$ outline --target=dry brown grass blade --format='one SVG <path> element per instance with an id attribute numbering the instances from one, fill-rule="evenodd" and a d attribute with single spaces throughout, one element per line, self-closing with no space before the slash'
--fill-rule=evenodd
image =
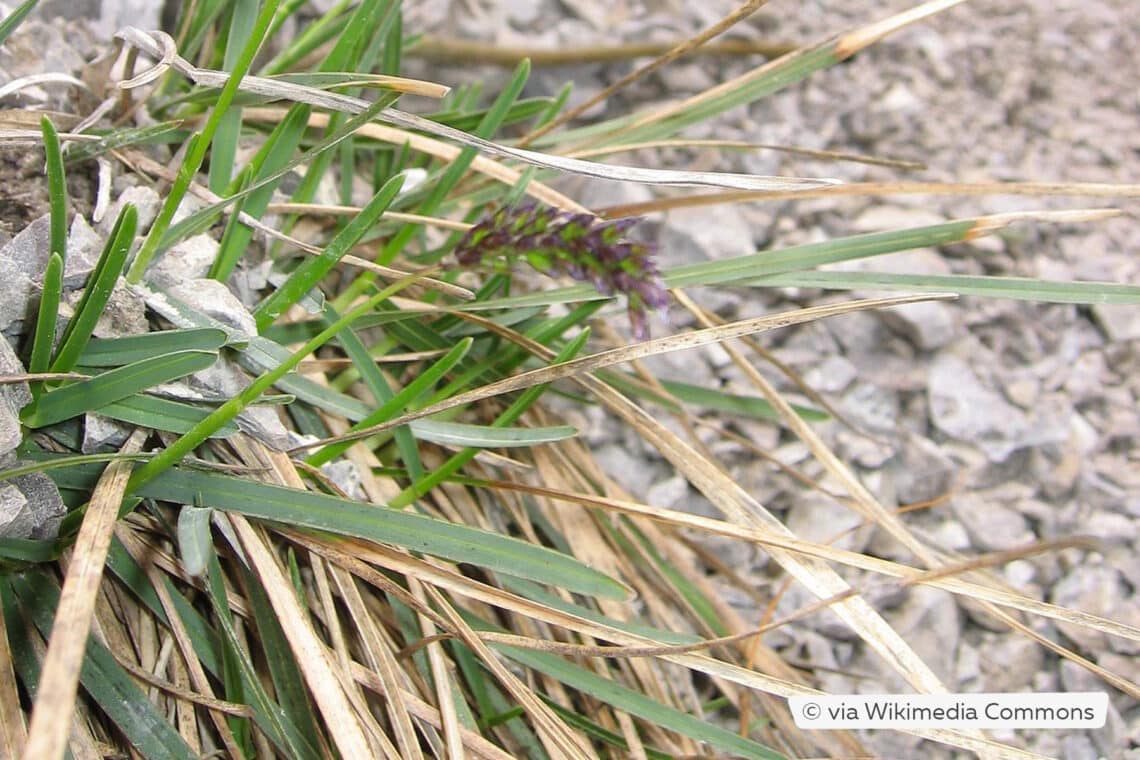
<path id="1" fill-rule="evenodd" d="M 756 386 L 777 412 L 782 420 L 809 448 L 828 474 L 844 485 L 852 499 L 851 506 L 865 518 L 883 529 L 932 571 L 938 571 L 948 561 L 941 553 L 926 546 L 908 530 L 898 514 L 882 506 L 847 466 L 830 450 L 811 426 L 796 413 L 778 391 L 744 359 L 732 345 L 727 342 L 722 346 Z M 1039 603 L 1034 605 L 1039 613 L 1067 621 L 1082 620 L 1079 624 L 1104 630 L 1111 629 L 1119 636 L 1134 639 L 1140 632 L 1134 628 L 1076 611 Z M 1116 688 L 1140 698 L 1140 688 L 1124 679 L 1114 676 L 1064 648 L 1051 646 L 1059 655 L 1063 649 L 1070 660 L 1086 666 L 1093 672 L 1113 684 Z M 981 601 L 982 607 L 1011 627 L 1024 632 L 1030 631 L 1008 613 L 989 601 Z M 685 304 L 701 324 L 714 325 L 717 319 L 689 300 Z M 1021 214 L 1006 214 L 984 219 L 987 226 L 996 228 L 1025 215 Z M 1082 217 L 1086 212 L 1039 212 L 1034 216 L 1049 215 L 1065 218 Z M 1021 596 L 1001 589 L 994 589 L 1002 592 L 1005 600 Z M 1046 641 L 1044 637 L 1030 633 L 1040 644 Z M 971 597 L 977 600 L 982 594 L 976 591 Z M 992 586 L 995 582 L 991 581 L 978 586 Z M 979 579 L 985 581 L 983 574 Z"/>
<path id="2" fill-rule="evenodd" d="M 478 733 L 459 725 L 458 732 L 464 749 L 476 757 L 488 760 L 516 760 L 515 756 L 504 751 Z M 404 692 L 401 696 L 412 715 L 438 729 L 442 726 L 440 712 L 427 702 L 408 692 Z M 376 674 L 358 663 L 352 663 L 353 677 L 363 686 L 381 695 L 385 694 L 383 685 Z"/>
<path id="3" fill-rule="evenodd" d="M 328 215 L 339 216 L 359 214 L 362 208 L 357 206 L 335 205 L 314 203 L 281 202 L 267 204 L 267 213 Z M 381 216 L 387 220 L 431 226 L 463 232 L 475 225 L 469 223 L 437 217 L 402 212 L 386 211 Z"/>
<path id="4" fill-rule="evenodd" d="M 465 755 L 464 739 L 456 706 L 453 689 L 455 685 L 452 676 L 447 657 L 439 641 L 433 641 L 438 631 L 434 618 L 417 609 L 417 617 L 424 640 L 431 641 L 426 647 L 440 718 L 438 727 L 442 729 L 447 760 L 464 760 Z M 422 584 L 414 579 L 408 579 L 409 591 L 421 604 L 424 608 L 428 607 L 426 592 Z"/>
<path id="5" fill-rule="evenodd" d="M 641 203 L 621 204 L 600 209 L 596 212 L 605 217 L 616 218 L 641 215 L 674 209 L 757 201 L 804 200 L 823 197 L 909 195 L 949 195 L 972 196 L 997 195 L 1060 196 L 1102 198 L 1140 198 L 1140 184 L 1085 183 L 1072 182 L 865 182 L 844 184 L 793 192 L 781 191 L 766 192 L 746 191 L 716 192 L 657 199 Z"/>
<path id="6" fill-rule="evenodd" d="M 262 583 L 296 659 L 298 665 L 328 728 L 332 740 L 344 757 L 372 757 L 374 749 L 356 712 L 349 700 L 342 684 L 335 674 L 339 669 L 337 663 L 329 658 L 320 639 L 308 624 L 308 617 L 298 603 L 291 584 L 267 546 L 263 535 L 241 516 L 231 514 L 230 518 L 252 569 Z"/>
<path id="7" fill-rule="evenodd" d="M 487 604 L 566 628 L 581 634 L 631 646 L 655 646 L 658 642 L 537 603 L 467 577 L 459 573 L 391 549 L 354 541 L 338 541 L 334 544 L 317 537 L 286 530 L 292 540 L 321 553 L 365 580 L 375 575 L 367 566 L 372 563 L 407 576 L 415 577 L 425 584 Z M 785 679 L 775 678 L 737 665 L 700 654 L 685 653 L 661 656 L 663 660 L 752 689 L 784 697 L 823 694 L 818 691 Z M 913 735 L 983 753 L 990 757 L 1040 760 L 1041 756 L 960 731 L 941 729 L 905 731 Z M 844 586 L 831 596 L 841 596 L 850 590 Z M 861 600 L 843 599 L 837 607 Z M 878 615 L 868 608 L 868 615 Z"/>
<path id="8" fill-rule="evenodd" d="M 427 594 L 451 625 L 458 638 L 472 650 L 505 689 L 527 711 L 547 749 L 557 757 L 576 758 L 591 758 L 596 756 L 589 744 L 567 726 L 533 691 L 506 668 L 498 658 L 452 608 L 448 600 L 437 590 L 428 585 Z"/>
<path id="9" fill-rule="evenodd" d="M 72 713 L 77 695 L 78 684 L 107 554 L 132 465 L 130 461 L 114 461 L 108 465 L 93 492 L 74 547 L 57 608 L 50 641 L 43 663 L 24 755 L 31 760 L 54 760 L 63 757 L 67 746 L 69 724 L 59 718 Z M 134 454 L 140 450 L 146 435 L 142 430 L 135 430 L 122 448 L 121 453 Z"/>
<path id="10" fill-rule="evenodd" d="M 535 67 L 626 61 L 637 58 L 663 55 L 684 42 L 636 42 L 613 45 L 590 45 L 578 47 L 540 48 L 502 45 L 452 37 L 424 35 L 411 47 L 405 49 L 405 55 L 433 61 L 465 63 L 476 60 L 483 64 L 514 66 L 526 58 Z M 688 52 L 686 56 L 735 56 L 758 55 L 772 58 L 794 51 L 798 46 L 793 43 L 733 39 L 709 43 Z"/>
<path id="11" fill-rule="evenodd" d="M 341 265 L 355 266 L 390 280 L 417 278 L 417 286 L 443 293 L 464 300 L 474 300 L 474 294 L 468 289 L 440 280 L 432 279 L 429 275 L 433 272 L 407 272 L 378 264 L 348 253 L 340 259 Z M 311 255 L 317 256 L 322 255 L 323 249 L 292 237 L 273 228 L 245 212 L 239 212 L 239 221 L 273 239 L 279 240 Z M 171 181 L 175 180 L 176 172 L 137 151 L 114 152 L 135 171 L 147 173 Z M 211 205 L 221 202 L 222 198 L 198 182 L 190 182 L 189 191 Z M 227 208 L 224 213 L 232 213 L 232 208 Z"/>
<path id="12" fill-rule="evenodd" d="M 160 570 L 151 560 L 152 554 L 130 527 L 121 523 L 117 529 L 117 536 L 132 558 L 143 568 L 165 612 L 169 628 L 175 640 L 192 684 L 203 695 L 211 694 L 211 684 L 203 666 L 196 654 L 192 640 L 176 608 Z M 225 749 L 233 756 L 240 756 L 241 750 L 236 738 L 222 714 L 210 710 L 209 715 Z"/>
<path id="13" fill-rule="evenodd" d="M 371 123 L 363 126 L 355 133 L 360 136 L 378 140 L 399 146 L 407 144 L 409 148 L 435 157 L 447 162 L 454 161 L 462 151 L 460 147 L 429 137 L 394 127 Z M 483 156 L 476 156 L 471 163 L 471 170 L 482 174 L 508 186 L 514 186 L 521 177 L 521 173 Z M 587 210 L 570 198 L 533 179 L 527 186 L 527 194 L 535 199 L 560 208 L 582 211 Z M 286 110 L 270 108 L 249 108 L 242 111 L 243 119 L 256 122 L 277 123 L 285 116 Z M 309 116 L 308 126 L 315 128 L 326 128 L 329 121 L 328 114 L 314 113 Z"/>
<path id="14" fill-rule="evenodd" d="M 752 527 L 626 500 L 503 481 L 493 481 L 486 484 L 498 489 L 523 491 L 551 499 L 606 509 L 708 534 L 743 540 L 767 547 L 782 549 L 809 557 L 902 580 L 909 585 L 916 583 L 942 589 L 958 595 L 1076 625 L 1124 639 L 1140 642 L 1140 628 L 1099 616 L 1043 602 L 1013 591 L 952 576 L 988 564 L 1001 564 L 1044 551 L 1056 551 L 1069 546 L 1095 546 L 1096 542 L 1078 537 L 1051 544 L 1029 546 L 1022 549 L 967 559 L 930 571 L 773 532 L 762 527 Z"/>
<path id="15" fill-rule="evenodd" d="M 770 150 L 809 158 L 856 163 L 908 170 L 918 170 L 926 168 L 925 164 L 916 161 L 870 156 L 839 151 L 821 150 L 793 146 L 732 140 L 700 139 L 663 139 L 578 150 L 567 152 L 568 156 L 579 158 L 589 158 L 610 155 L 617 153 L 648 149 L 671 148 L 723 148 L 735 150 Z"/>
<path id="16" fill-rule="evenodd" d="M 399 756 L 403 760 L 421 760 L 423 756 L 415 729 L 405 704 L 399 695 L 404 691 L 406 675 L 400 668 L 388 643 L 380 635 L 351 574 L 341 568 L 334 568 L 332 575 L 336 582 L 340 597 L 349 611 L 352 624 L 358 633 L 359 647 L 370 662 L 371 669 L 379 675 L 388 697 L 385 701 L 386 712 L 396 740 Z M 351 658 L 345 658 L 345 672 L 352 672 L 347 665 Z M 329 610 L 334 615 L 336 610 Z"/>
<path id="17" fill-rule="evenodd" d="M 692 348 L 724 341 L 732 338 L 861 310 L 883 308 L 928 300 L 941 300 L 956 297 L 952 294 L 927 294 L 860 300 L 801 309 L 740 321 L 727 325 L 664 337 L 611 350 L 512 376 L 471 391 L 458 394 L 434 405 L 352 433 L 325 439 L 291 449 L 290 454 L 335 442 L 358 440 L 436 413 L 502 394 L 588 373 L 610 366 L 668 352 Z M 499 329 L 485 320 L 481 320 L 486 327 Z M 471 315 L 459 313 L 466 318 L 477 319 Z M 537 347 L 543 352 L 550 356 L 543 347 Z"/>
<path id="18" fill-rule="evenodd" d="M 801 48 L 755 69 L 684 100 L 650 111 L 638 119 L 607 135 L 607 140 L 612 140 L 629 131 L 658 122 L 683 111 L 698 107 L 709 101 L 745 86 L 754 81 L 767 77 L 774 67 L 785 65 L 792 56 L 804 55 L 826 48 L 832 48 L 836 57 L 841 60 L 876 42 L 891 33 L 960 3 L 965 0 L 931 0 L 918 6 L 845 35 L 813 46 Z"/>
<path id="19" fill-rule="evenodd" d="M 27 730 L 14 670 L 5 617 L 0 614 L 0 757 L 11 758 L 22 757 L 27 739 Z"/>
<path id="20" fill-rule="evenodd" d="M 519 140 L 518 147 L 525 147 L 538 138 L 571 121 L 632 83 L 649 75 L 696 49 L 728 30 L 739 22 L 747 18 L 769 1 L 767 0 L 747 0 L 716 23 L 665 52 L 650 62 L 633 70 L 582 103 L 563 112 L 543 126 L 532 131 Z"/>

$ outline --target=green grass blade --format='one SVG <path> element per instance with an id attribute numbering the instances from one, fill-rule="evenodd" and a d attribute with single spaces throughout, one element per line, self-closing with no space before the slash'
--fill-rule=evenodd
<path id="1" fill-rule="evenodd" d="M 145 395 L 133 395 L 102 406 L 94 410 L 99 414 L 110 418 L 146 428 L 178 434 L 185 434 L 203 421 L 211 410 L 169 399 Z M 239 429 L 230 423 L 221 427 L 209 437 L 214 438 L 224 438 L 236 433 Z"/>
<path id="2" fill-rule="evenodd" d="M 244 212 L 258 219 L 262 217 L 283 174 L 282 170 L 286 167 L 298 147 L 306 129 L 311 109 L 303 104 L 293 107 L 275 128 L 249 164 L 248 171 L 253 173 L 255 189 L 243 194 L 237 201 L 229 224 L 219 246 L 219 250 L 208 276 L 221 281 L 226 280 L 245 251 L 253 235 L 252 228 L 237 221 L 237 212 Z"/>
<path id="3" fill-rule="evenodd" d="M 919 292 L 953 292 L 964 295 L 1053 303 L 1092 304 L 1140 304 L 1140 286 L 1106 282 L 1056 281 L 1000 276 L 936 275 L 917 275 L 865 272 L 810 271 L 806 272 L 793 272 L 746 281 L 746 285 L 773 287 L 793 286 L 843 290 L 856 289 Z"/>
<path id="4" fill-rule="evenodd" d="M 225 86 L 220 92 L 216 103 L 202 130 L 188 140 L 185 156 L 177 177 L 126 278 L 132 283 L 138 283 L 156 253 L 173 217 L 175 211 L 185 195 L 190 183 L 202 164 L 209 146 L 225 113 L 237 92 L 241 80 L 248 70 L 281 0 L 266 0 L 254 28 Z"/>
<path id="5" fill-rule="evenodd" d="M 45 115 L 41 120 L 41 127 L 45 149 L 50 215 L 50 252 L 58 254 L 66 260 L 68 223 L 67 216 L 67 190 L 63 164 L 62 152 L 58 135 L 53 122 Z"/>
<path id="6" fill-rule="evenodd" d="M 14 10 L 0 22 L 0 45 L 3 45 L 7 39 L 20 25 L 28 15 L 38 4 L 39 0 L 27 0 Z"/>
<path id="7" fill-rule="evenodd" d="M 62 255 L 53 251 L 50 255 L 44 274 L 43 289 L 38 310 L 31 352 L 28 364 L 28 371 L 32 373 L 41 373 L 47 371 L 50 361 L 54 340 L 61 294 L 64 265 Z"/>
<path id="8" fill-rule="evenodd" d="M 226 343 L 227 337 L 225 331 L 209 328 L 197 328 L 160 331 L 144 334 L 105 339 L 93 339 L 88 342 L 80 356 L 77 364 L 86 367 L 114 367 L 171 353 L 173 349 L 217 352 Z"/>
<path id="9" fill-rule="evenodd" d="M 473 343 L 472 338 L 465 338 L 457 342 L 449 351 L 416 377 L 411 383 L 386 401 L 378 408 L 362 417 L 356 417 L 357 421 L 350 430 L 362 429 L 381 422 L 401 412 L 413 401 L 429 390 L 448 372 L 466 356 Z M 352 443 L 333 443 L 310 455 L 306 461 L 313 466 L 319 466 L 332 460 L 341 455 Z"/>
<path id="10" fill-rule="evenodd" d="M 72 418 L 156 386 L 202 370 L 213 364 L 217 357 L 215 353 L 200 351 L 181 351 L 117 368 L 83 381 L 73 383 L 44 394 L 23 410 L 22 422 L 30 427 L 39 428 Z"/>
<path id="11" fill-rule="evenodd" d="M 661 379 L 660 384 L 679 401 L 707 409 L 724 412 L 737 417 L 745 417 L 779 422 L 780 417 L 768 401 L 759 397 L 734 394 L 681 382 Z M 646 398 L 673 411 L 680 411 L 679 407 L 671 400 L 649 391 L 643 385 L 631 382 L 623 373 L 602 372 L 598 375 L 626 394 Z M 793 404 L 792 409 L 803 419 L 813 422 L 821 422 L 831 418 L 827 413 L 816 408 Z"/>
<path id="12" fill-rule="evenodd" d="M 123 270 L 137 227 L 137 213 L 135 207 L 128 203 L 123 206 L 97 264 L 89 279 L 88 284 L 72 318 L 67 325 L 59 350 L 51 367 L 53 372 L 68 372 L 73 369 L 84 350 Z"/>
<path id="13" fill-rule="evenodd" d="M 307 260 L 299 266 L 279 288 L 257 308 L 254 314 L 259 330 L 271 324 L 287 309 L 296 303 L 311 289 L 316 286 L 350 249 L 369 231 L 395 198 L 403 184 L 403 177 L 394 177 L 386 183 L 376 195 L 346 227 L 325 247 L 320 256 Z"/>
<path id="14" fill-rule="evenodd" d="M 242 125 L 240 108 L 231 104 L 219 119 L 217 129 L 212 140 L 208 173 L 208 185 L 214 193 L 223 193 L 230 181 Z M 239 63 L 243 49 L 248 43 L 255 26 L 258 13 L 258 0 L 235 0 L 231 5 L 230 23 L 226 40 L 223 69 L 234 70 Z"/>
<path id="15" fill-rule="evenodd" d="M 478 449 L 468 447 L 453 456 L 442 465 L 433 470 L 429 476 L 405 489 L 391 501 L 391 506 L 398 508 L 406 506 L 455 474 L 478 453 Z M 531 387 L 522 392 L 492 423 L 492 427 L 505 427 L 516 421 L 549 387 L 548 383 Z M 585 345 L 590 335 L 590 331 L 587 327 L 564 346 L 550 364 L 557 364 L 569 361 L 577 355 Z"/>
<path id="16" fill-rule="evenodd" d="M 353 363 L 354 368 L 368 388 L 377 404 L 383 406 L 392 401 L 395 395 L 384 376 L 380 371 L 368 349 L 349 325 L 338 335 L 338 340 Z M 423 468 L 416 443 L 409 428 L 403 427 L 393 432 L 406 469 L 413 480 L 419 479 L 423 473 Z M 332 324 L 338 317 L 337 313 L 330 305 L 326 304 L 324 317 L 326 324 Z"/>
<path id="17" fill-rule="evenodd" d="M 569 439 L 577 435 L 577 429 L 571 426 L 557 426 L 533 428 L 507 427 L 497 427 L 424 419 L 409 424 L 417 439 L 439 444 L 477 448 L 496 448 L 529 447 Z"/>
<path id="18" fill-rule="evenodd" d="M 275 653 L 266 661 L 277 702 L 275 706 L 294 744 L 310 749 L 313 757 L 322 757 L 313 748 L 321 747 L 314 718 L 316 712 L 309 698 L 304 679 L 291 648 L 263 586 L 253 574 L 243 567 L 246 594 L 262 651 Z"/>
<path id="19" fill-rule="evenodd" d="M 80 683 L 102 711 L 143 757 L 159 760 L 193 760 L 197 757 L 165 718 L 154 706 L 128 673 L 118 664 L 109 650 L 92 638 L 88 640 L 87 649 L 80 675 Z M 60 593 L 55 581 L 41 572 L 30 572 L 9 578 L 25 619 L 30 619 L 45 638 L 50 637 Z"/>
<path id="20" fill-rule="evenodd" d="M 516 69 L 511 79 L 500 93 L 475 132 L 475 136 L 490 139 L 500 127 L 509 110 L 521 94 L 530 73 L 530 62 L 523 60 Z M 444 199 L 466 172 L 478 152 L 472 148 L 465 148 L 432 185 L 432 189 L 426 200 L 419 206 L 418 213 L 430 215 L 435 213 Z M 409 224 L 404 226 L 385 247 L 378 259 L 381 263 L 388 263 L 398 254 L 419 229 L 418 225 Z"/>
<path id="21" fill-rule="evenodd" d="M 840 262 L 916 248 L 946 245 L 968 239 L 978 231 L 978 220 L 968 219 L 895 231 L 863 234 L 720 260 L 668 268 L 662 272 L 667 288 L 738 284 L 743 281 Z M 460 305 L 455 308 L 470 310 L 525 307 L 569 302 L 608 299 L 589 286 L 573 286 L 523 296 L 495 299 Z"/>
<path id="22" fill-rule="evenodd" d="M 317 20 L 304 27 L 288 45 L 261 69 L 261 75 L 268 76 L 282 73 L 294 67 L 303 58 L 311 53 L 326 42 L 340 35 L 348 25 L 350 18 L 344 11 L 351 6 L 352 0 L 342 0 Z"/>
<path id="23" fill-rule="evenodd" d="M 518 663 L 549 676 L 557 680 L 616 708 L 698 741 L 706 742 L 729 754 L 755 760 L 784 760 L 784 756 L 761 744 L 740 736 L 728 729 L 663 704 L 641 693 L 551 654 L 492 643 L 492 648 Z"/>
<path id="24" fill-rule="evenodd" d="M 277 486 L 218 474 L 182 469 L 170 469 L 138 488 L 137 495 L 183 504 L 199 504 L 288 525 L 305 527 L 404 547 L 454 561 L 480 565 L 496 571 L 585 594 L 610 598 L 626 598 L 628 591 L 622 584 L 566 555 L 509 537 L 408 512 L 360 503 L 333 496 Z"/>
<path id="25" fill-rule="evenodd" d="M 276 172 L 217 202 L 200 209 L 168 229 L 159 244 L 159 248 L 166 248 L 181 240 L 209 229 L 227 206 L 268 186 L 273 186 L 290 171 L 303 163 L 315 161 L 341 141 L 352 136 L 357 129 L 374 119 L 376 115 L 396 100 L 393 94 L 385 93 L 370 107 L 346 122 L 329 136 L 301 154 L 292 158 Z"/>
<path id="26" fill-rule="evenodd" d="M 153 144 L 166 143 L 182 144 L 188 137 L 186 130 L 181 129 L 182 120 L 173 120 L 136 128 L 123 128 L 111 130 L 102 130 L 92 129 L 90 133 L 100 136 L 101 140 L 97 142 L 89 142 L 73 143 L 69 149 L 67 157 L 67 162 L 73 164 L 96 157 L 116 148 Z"/>

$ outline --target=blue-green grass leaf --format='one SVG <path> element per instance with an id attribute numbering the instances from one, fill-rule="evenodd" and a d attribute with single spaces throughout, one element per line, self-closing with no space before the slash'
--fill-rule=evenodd
<path id="1" fill-rule="evenodd" d="M 531 428 L 509 427 L 494 427 L 427 419 L 413 421 L 410 425 L 413 432 L 418 439 L 440 444 L 478 448 L 496 448 L 527 447 L 569 439 L 577 435 L 577 429 L 571 426 L 558 426 Z"/>
<path id="2" fill-rule="evenodd" d="M 32 428 L 44 427 L 85 413 L 156 386 L 202 370 L 213 364 L 217 357 L 215 353 L 202 351 L 180 351 L 117 368 L 83 381 L 75 382 L 44 394 L 23 410 L 22 421 Z"/>
<path id="3" fill-rule="evenodd" d="M 85 346 L 79 358 L 78 365 L 86 367 L 113 367 L 168 354 L 175 350 L 193 350 L 215 352 L 227 343 L 227 334 L 222 330 L 210 328 L 192 328 L 151 332 L 146 334 L 103 339 L 93 338 Z"/>
<path id="4" fill-rule="evenodd" d="M 622 584 L 566 555 L 513 538 L 408 512 L 356 502 L 329 495 L 276 486 L 224 475 L 175 468 L 164 471 L 138 488 L 137 495 L 183 504 L 199 504 L 293 526 L 298 526 L 395 545 L 458 562 L 480 565 L 493 570 L 582 593 L 609 598 L 626 598 L 628 591 Z"/>
<path id="5" fill-rule="evenodd" d="M 137 227 L 137 212 L 134 206 L 128 203 L 123 206 L 81 299 L 65 330 L 59 350 L 52 365 L 52 372 L 67 372 L 72 370 L 87 344 L 121 274 L 131 247 Z"/>

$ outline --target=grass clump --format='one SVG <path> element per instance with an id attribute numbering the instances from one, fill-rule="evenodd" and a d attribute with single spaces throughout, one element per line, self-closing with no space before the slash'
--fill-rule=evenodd
<path id="1" fill-rule="evenodd" d="M 1140 287 L 1111 283 L 1048 283 L 1016 278 L 875 276 L 875 288 L 926 293 L 832 304 L 723 325 L 687 298 L 682 288 L 717 286 L 867 288 L 869 275 L 817 270 L 826 264 L 976 238 L 1020 221 L 1082 221 L 1111 211 L 1048 212 L 966 219 L 661 270 L 649 245 L 629 238 L 633 218 L 605 219 L 545 184 L 555 171 L 733 191 L 656 200 L 641 214 L 674 205 L 850 193 L 850 187 L 821 181 L 617 167 L 562 155 L 682 140 L 682 130 L 798 80 L 951 3 L 933 3 L 779 58 L 681 105 L 551 132 L 567 96 L 522 99 L 526 63 L 485 107 L 476 90 L 453 91 L 426 117 L 393 108 L 403 93 L 439 96 L 447 88 L 398 76 L 414 35 L 395 0 L 338 3 L 291 41 L 278 34 L 302 2 L 186 3 L 175 36 L 125 30 L 119 39 L 144 71 L 124 83 L 137 100 L 109 104 L 112 116 L 88 127 L 100 139 L 64 153 L 46 121 L 53 248 L 38 319 L 26 341 L 32 400 L 23 410 L 24 440 L 5 479 L 47 474 L 69 508 L 57 540 L 0 539 L 0 703 L 6 706 L 3 754 L 49 757 L 128 748 L 144 757 L 403 757 L 788 756 L 863 752 L 853 735 L 808 736 L 794 726 L 782 698 L 814 692 L 810 681 L 759 643 L 758 635 L 787 620 L 745 619 L 727 605 L 695 559 L 686 530 L 760 544 L 783 570 L 822 601 L 802 614 L 830 607 L 915 690 L 939 689 L 936 676 L 835 569 L 848 566 L 972 597 L 1012 626 L 1019 610 L 1066 619 L 1066 612 L 993 586 L 920 542 L 829 453 L 809 424 L 825 412 L 788 404 L 740 350 L 754 334 L 806 321 L 962 292 L 1066 302 L 1140 302 Z M 911 566 L 800 541 L 702 451 L 656 418 L 662 409 L 692 425 L 694 407 L 778 421 L 808 443 L 863 515 L 911 550 Z M 142 231 L 135 208 L 125 205 L 61 344 L 53 343 L 68 211 L 58 167 L 98 157 L 120 163 L 163 194 L 157 219 Z M 602 473 L 588 446 L 552 412 L 551 392 L 599 405 L 657 451 L 723 514 L 713 520 L 638 504 Z M 261 255 L 273 268 L 244 321 L 196 308 L 147 274 L 178 244 L 200 233 L 220 242 L 205 277 L 235 286 Z M 757 388 L 748 396 L 657 379 L 624 368 L 642 357 L 721 342 Z M 119 277 L 147 298 L 155 330 L 147 335 L 92 339 L 97 319 Z M 227 397 L 173 398 L 157 392 L 209 367 L 241 367 L 247 382 Z M 81 455 L 81 423 L 92 413 L 130 424 L 118 452 Z M 669 306 L 668 289 L 703 329 L 648 338 L 647 312 Z M 1008 749 L 970 732 L 923 732 L 924 736 L 975 751 Z M 617 296 L 624 296 L 634 341 L 619 340 L 604 318 Z M 268 408 L 288 430 L 285 443 L 251 422 Z M 1121 625 L 1085 615 L 1078 622 L 1120 634 Z M 117 125 L 135 109 L 159 124 Z M 331 184 L 338 204 L 314 201 Z"/>

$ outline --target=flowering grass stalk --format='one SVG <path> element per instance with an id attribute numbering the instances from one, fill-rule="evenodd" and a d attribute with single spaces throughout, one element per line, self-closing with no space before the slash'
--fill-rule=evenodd
<path id="1" fill-rule="evenodd" d="M 668 294 L 653 258 L 652 244 L 628 240 L 624 235 L 641 220 L 635 216 L 606 222 L 587 212 L 568 212 L 532 203 L 502 207 L 487 215 L 466 233 L 455 249 L 456 258 L 462 266 L 482 265 L 509 266 L 522 257 L 536 270 L 547 275 L 567 275 L 576 280 L 591 283 L 603 295 L 626 294 L 627 310 L 635 340 L 642 341 L 649 338 L 647 307 L 663 311 L 668 303 Z"/>

